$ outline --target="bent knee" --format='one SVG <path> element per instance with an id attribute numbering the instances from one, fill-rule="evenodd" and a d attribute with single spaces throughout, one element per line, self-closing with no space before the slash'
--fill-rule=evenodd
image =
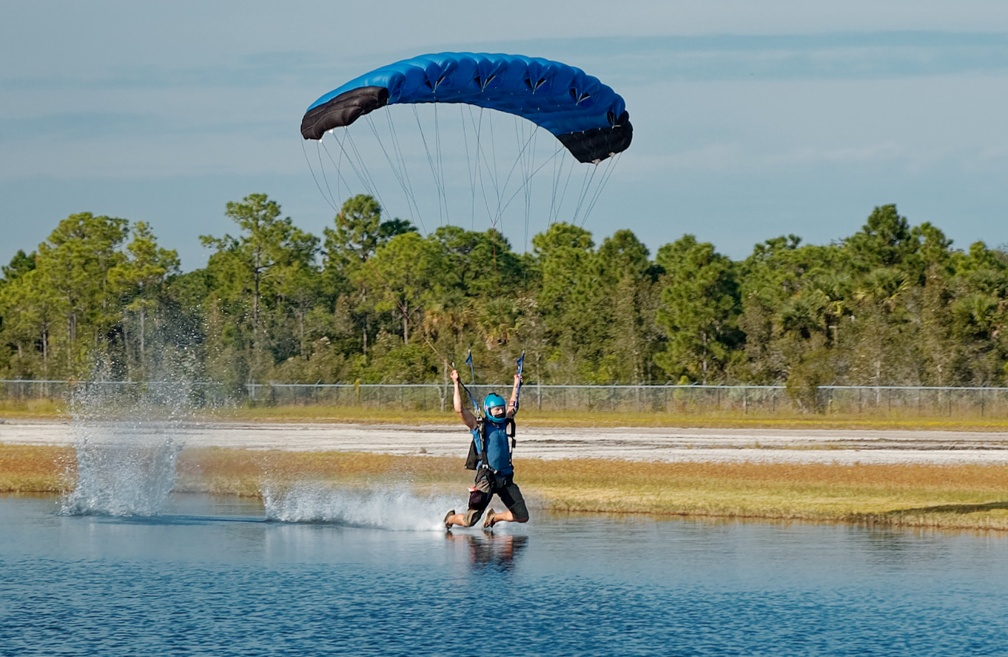
<path id="1" fill-rule="evenodd" d="M 479 519 L 483 512 L 475 509 L 470 509 L 464 514 L 465 527 L 473 527 L 477 523 Z"/>

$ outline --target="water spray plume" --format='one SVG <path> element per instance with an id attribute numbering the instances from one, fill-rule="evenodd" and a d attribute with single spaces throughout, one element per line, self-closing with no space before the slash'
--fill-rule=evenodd
<path id="1" fill-rule="evenodd" d="M 190 401 L 191 386 L 187 377 L 173 376 L 165 383 L 141 385 L 109 380 L 108 367 L 98 366 L 91 380 L 78 385 L 71 400 L 72 429 L 76 456 L 76 486 L 62 500 L 62 513 L 74 515 L 152 516 L 162 512 L 175 486 L 177 457 L 182 448 L 183 425 L 193 417 Z"/>
<path id="2" fill-rule="evenodd" d="M 269 520 L 285 522 L 316 523 L 331 523 L 349 526 L 411 531 L 444 530 L 439 522 L 432 523 L 431 518 L 438 518 L 451 503 L 449 498 L 438 499 L 418 497 L 405 485 L 381 488 L 336 489 L 321 483 L 311 483 L 305 482 L 281 490 L 265 487 L 262 492 L 266 515 Z"/>

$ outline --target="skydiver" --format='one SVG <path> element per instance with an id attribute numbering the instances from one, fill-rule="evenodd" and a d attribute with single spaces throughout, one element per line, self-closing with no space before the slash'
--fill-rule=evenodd
<path id="1" fill-rule="evenodd" d="M 483 523 L 483 528 L 488 530 L 500 522 L 511 522 L 524 523 L 530 520 L 523 494 L 513 480 L 514 471 L 511 458 L 512 439 L 514 435 L 514 416 L 518 409 L 518 394 L 522 379 L 520 374 L 515 374 L 511 397 L 506 407 L 504 398 L 494 393 L 487 394 L 483 403 L 483 418 L 477 418 L 463 405 L 458 371 L 453 369 L 450 375 L 454 384 L 453 409 L 470 431 L 472 438 L 467 468 L 476 470 L 474 484 L 469 489 L 468 510 L 463 513 L 456 513 L 454 509 L 448 512 L 443 520 L 447 531 L 456 525 L 466 527 L 474 526 L 491 502 L 492 497 L 496 494 L 508 510 L 499 513 L 490 508 Z"/>

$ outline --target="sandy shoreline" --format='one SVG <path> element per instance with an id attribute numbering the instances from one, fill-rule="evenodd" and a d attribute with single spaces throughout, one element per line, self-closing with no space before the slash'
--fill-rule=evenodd
<path id="1" fill-rule="evenodd" d="M 696 462 L 851 463 L 1008 464 L 1008 433 L 882 430 L 797 430 L 680 428 L 615 428 L 595 429 L 519 428 L 515 457 L 540 459 L 589 458 L 667 462 Z M 0 443 L 36 445 L 72 445 L 87 435 L 91 441 L 122 440 L 126 437 L 170 437 L 188 447 L 219 447 L 261 450 L 272 449 L 296 451 L 357 451 L 400 455 L 465 456 L 468 437 L 462 425 L 425 426 L 407 429 L 389 425 L 200 422 L 165 424 L 147 421 L 127 428 L 112 424 L 81 425 L 63 421 L 0 420 Z"/>

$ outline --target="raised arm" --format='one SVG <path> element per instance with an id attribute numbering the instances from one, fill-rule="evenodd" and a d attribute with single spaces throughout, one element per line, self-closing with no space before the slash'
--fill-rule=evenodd
<path id="1" fill-rule="evenodd" d="M 456 369 L 452 369 L 450 375 L 454 385 L 453 398 L 453 408 L 462 421 L 469 429 L 473 429 L 478 425 L 475 417 L 463 403 L 459 375 Z"/>
<path id="2" fill-rule="evenodd" d="M 518 400 L 519 390 L 522 383 L 522 379 L 521 375 L 516 373 L 514 377 L 514 383 L 512 393 L 508 404 L 507 417 L 512 417 L 518 411 Z"/>

